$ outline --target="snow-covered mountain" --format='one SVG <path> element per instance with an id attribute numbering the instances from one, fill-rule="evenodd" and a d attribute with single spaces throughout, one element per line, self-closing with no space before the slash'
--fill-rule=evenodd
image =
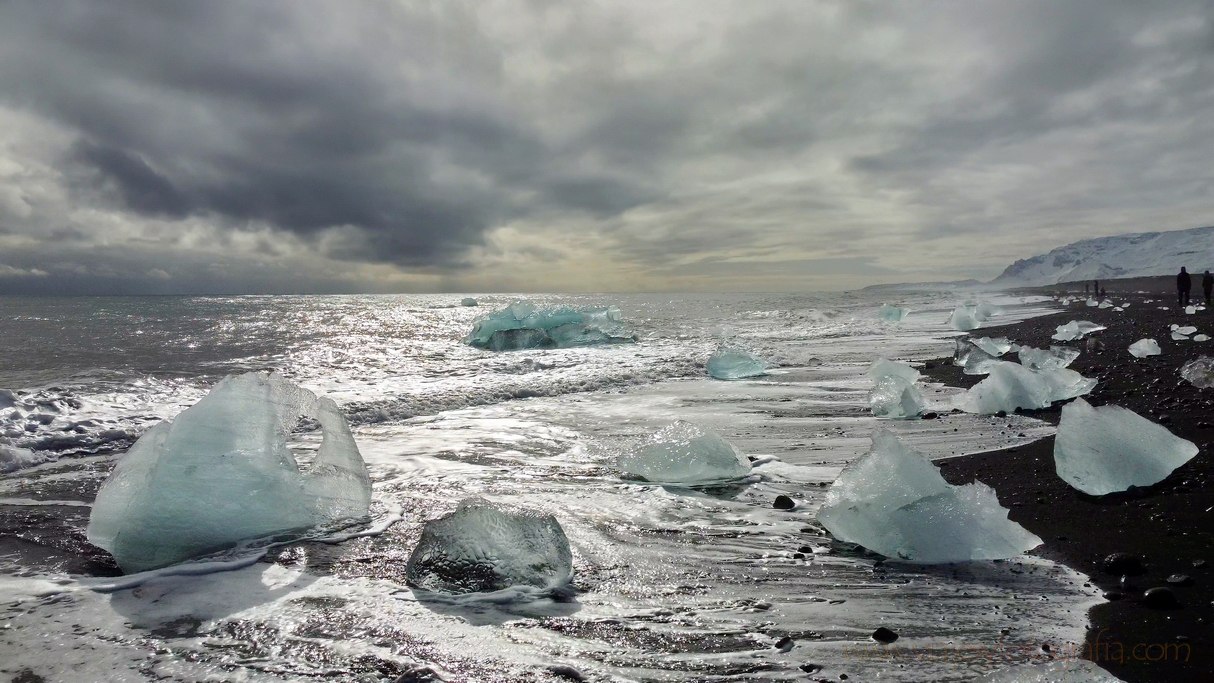
<path id="1" fill-rule="evenodd" d="M 1041 285 L 1097 279 L 1108 279 L 1175 274 L 1183 265 L 1191 272 L 1199 273 L 1207 269 L 1214 270 L 1214 225 L 1186 230 L 1127 234 L 1079 241 L 1055 249 L 1045 254 L 1016 261 L 991 283 L 1002 286 Z"/>

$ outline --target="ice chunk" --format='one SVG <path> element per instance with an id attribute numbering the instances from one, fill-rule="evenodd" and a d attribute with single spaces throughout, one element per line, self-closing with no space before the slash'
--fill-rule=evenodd
<path id="1" fill-rule="evenodd" d="M 886 377 L 897 377 L 908 383 L 913 383 L 919 380 L 922 376 L 918 370 L 904 363 L 893 361 L 880 357 L 871 364 L 867 372 L 868 376 L 876 381 Z"/>
<path id="2" fill-rule="evenodd" d="M 1185 314 L 1191 314 L 1189 315 L 1196 313 L 1197 309 L 1195 306 L 1189 305 L 1191 306 L 1187 306 L 1183 309 Z"/>
<path id="3" fill-rule="evenodd" d="M 618 457 L 617 466 L 622 472 L 630 477 L 656 483 L 694 485 L 734 480 L 750 475 L 751 466 L 747 457 L 718 435 L 691 423 L 679 420 L 654 433 L 637 449 Z"/>
<path id="4" fill-rule="evenodd" d="M 1069 341 L 1081 339 L 1086 335 L 1095 332 L 1106 329 L 1107 327 L 1087 321 L 1081 321 L 1073 320 L 1056 328 L 1056 332 L 1051 338 L 1058 341 Z"/>
<path id="5" fill-rule="evenodd" d="M 1187 336 L 1192 334 L 1198 330 L 1195 326 L 1184 326 L 1172 325 L 1172 331 L 1181 335 Z"/>
<path id="6" fill-rule="evenodd" d="M 906 318 L 910 313 L 910 309 L 898 307 L 888 304 L 883 304 L 878 311 L 878 317 L 883 320 L 891 322 L 900 322 Z"/>
<path id="7" fill-rule="evenodd" d="M 1192 341 L 1198 342 L 1202 342 L 1210 340 L 1210 336 L 1205 334 L 1198 334 L 1192 337 Z"/>
<path id="8" fill-rule="evenodd" d="M 1006 337 L 995 338 L 985 337 L 981 337 L 970 340 L 972 344 L 986 353 L 993 357 L 999 357 L 1011 351 L 1015 345 Z"/>
<path id="9" fill-rule="evenodd" d="M 545 590 L 559 590 L 566 587 L 572 576 L 572 556 L 567 537 L 553 515 L 524 510 L 514 510 L 477 498 L 462 500 L 454 512 L 425 523 L 418 543 L 407 562 L 406 577 L 409 585 L 426 590 L 455 594 L 496 591 L 516 586 L 529 586 Z"/>
<path id="10" fill-rule="evenodd" d="M 980 327 L 980 322 L 975 316 L 974 310 L 968 306 L 963 305 L 955 308 L 950 316 L 949 321 L 950 325 L 955 329 L 961 331 L 969 331 Z"/>
<path id="11" fill-rule="evenodd" d="M 465 341 L 470 345 L 497 351 L 537 348 L 568 347 L 604 344 L 636 342 L 636 337 L 623 326 L 618 308 L 576 310 L 566 307 L 539 309 L 527 302 L 515 302 L 500 311 L 479 318 Z"/>
<path id="12" fill-rule="evenodd" d="M 1009 667 L 992 672 L 978 679 L 976 683 L 1123 683 L 1121 679 L 1116 678 L 1090 661 L 1079 659 L 1066 659 L 1039 664 L 1027 664 Z"/>
<path id="13" fill-rule="evenodd" d="M 9 445 L 0 441 L 0 473 L 6 473 L 33 466 L 47 461 L 46 457 L 40 456 L 31 450 Z"/>
<path id="14" fill-rule="evenodd" d="M 1107 300 L 1099 302 L 1098 309 L 1104 309 L 1111 308 L 1115 305 L 1111 301 Z"/>
<path id="15" fill-rule="evenodd" d="M 1058 476 L 1075 488 L 1091 495 L 1100 495 L 1125 490 L 1132 486 L 1148 486 L 1159 482 L 1198 453 L 1198 447 L 1190 441 L 1177 437 L 1164 427 L 1120 406 L 1108 405 L 1094 408 L 1081 398 L 1063 407 L 1054 446 L 1054 458 Z"/>
<path id="16" fill-rule="evenodd" d="M 1000 505 L 993 490 L 979 481 L 958 487 L 948 484 L 928 458 L 904 445 L 891 432 L 879 430 L 874 434 L 872 449 L 867 455 L 848 466 L 832 484 L 817 518 L 835 538 L 860 545 L 885 556 L 915 563 L 939 563 L 1010 558 L 1039 545 L 1041 540 L 1007 518 L 1008 510 Z"/>
<path id="17" fill-rule="evenodd" d="M 874 416 L 888 418 L 911 418 L 916 417 L 923 411 L 925 404 L 920 391 L 912 384 L 897 376 L 886 376 L 878 379 L 874 387 L 870 392 L 868 398 L 870 408 Z"/>
<path id="18" fill-rule="evenodd" d="M 164 422 L 146 432 L 119 461 L 98 493 L 87 530 L 88 540 L 112 553 L 125 572 L 161 567 L 235 546 L 239 542 L 283 534 L 290 534 L 366 516 L 371 494 L 368 473 L 344 418 L 331 399 L 321 398 L 275 374 L 250 373 L 223 378 L 205 397 L 170 421 Z M 319 424 L 323 438 L 310 468 L 302 474 L 286 440 L 302 418 Z"/>
<path id="19" fill-rule="evenodd" d="M 1017 363 L 998 361 L 991 368 L 987 378 L 969 389 L 960 399 L 960 407 L 967 412 L 982 414 L 992 414 L 1002 411 L 1010 413 L 1017 409 L 1038 409 L 1048 407 L 1054 402 L 1071 398 L 1088 393 L 1097 383 L 1095 379 L 1085 378 L 1077 372 L 1067 369 L 1031 370 Z"/>
<path id="20" fill-rule="evenodd" d="M 708 374 L 715 379 L 732 380 L 760 376 L 767 373 L 768 366 L 766 362 L 745 350 L 739 348 L 722 345 L 707 361 L 706 367 Z"/>
<path id="21" fill-rule="evenodd" d="M 1153 339 L 1145 338 L 1137 341 L 1130 345 L 1128 349 L 1130 354 L 1137 358 L 1141 358 L 1149 356 L 1160 355 L 1161 349 L 1157 342 Z"/>
<path id="22" fill-rule="evenodd" d="M 1044 350 L 1031 347 L 1021 347 L 1018 352 L 1018 357 L 1021 364 L 1033 370 L 1061 369 L 1069 366 L 1080 354 L 1079 350 L 1062 346 L 1052 346 L 1048 349 Z"/>
<path id="23" fill-rule="evenodd" d="M 1196 387 L 1204 389 L 1214 388 L 1214 358 L 1206 356 L 1202 356 L 1187 363 L 1181 368 L 1180 373 L 1182 377 Z"/>
<path id="24" fill-rule="evenodd" d="M 1097 307 L 1100 303 L 1095 299 L 1090 298 L 1085 301 L 1087 307 Z"/>
<path id="25" fill-rule="evenodd" d="M 461 305 L 467 307 L 474 307 L 478 306 L 478 301 L 474 298 L 468 297 L 461 300 Z"/>

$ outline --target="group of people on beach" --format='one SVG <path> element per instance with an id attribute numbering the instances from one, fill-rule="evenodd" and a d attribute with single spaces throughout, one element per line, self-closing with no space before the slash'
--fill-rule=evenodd
<path id="1" fill-rule="evenodd" d="M 1176 277 L 1176 283 L 1178 299 L 1178 306 L 1190 306 L 1191 276 L 1183 265 Z M 1207 269 L 1202 276 L 1202 286 L 1206 307 L 1211 306 L 1211 298 L 1214 291 L 1214 276 Z M 1101 298 L 1105 297 L 1106 292 L 1101 286 L 1099 280 L 1093 280 L 1090 293 Z M 1085 294 L 1089 294 L 1089 287 L 1085 282 L 1084 289 Z"/>

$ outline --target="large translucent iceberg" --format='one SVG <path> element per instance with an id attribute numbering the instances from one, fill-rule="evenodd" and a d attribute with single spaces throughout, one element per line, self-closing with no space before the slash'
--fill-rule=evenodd
<path id="1" fill-rule="evenodd" d="M 616 465 L 626 476 L 656 483 L 694 485 L 734 480 L 750 475 L 751 465 L 747 457 L 718 435 L 691 423 L 679 420 L 654 433 L 638 448 L 619 457 Z"/>
<path id="2" fill-rule="evenodd" d="M 1120 680 L 1090 661 L 1079 659 L 1066 659 L 1039 664 L 1026 664 L 1014 666 L 992 672 L 978 679 L 976 683 L 1124 683 Z"/>
<path id="3" fill-rule="evenodd" d="M 636 342 L 636 338 L 621 322 L 619 310 L 615 307 L 579 310 L 567 307 L 540 309 L 526 302 L 515 302 L 503 309 L 478 319 L 466 340 L 469 345 L 496 351 L 560 347 L 570 347 L 603 344 Z"/>
<path id="4" fill-rule="evenodd" d="M 1017 409 L 1038 409 L 1050 406 L 1053 402 L 1073 398 L 1090 392 L 1097 382 L 1069 369 L 1054 369 L 1035 371 L 1013 362 L 998 361 L 991 367 L 987 378 L 969 389 L 961 398 L 960 407 L 967 412 L 982 414 L 993 414 L 999 412 L 1012 412 Z"/>
<path id="5" fill-rule="evenodd" d="M 1006 337 L 995 338 L 985 337 L 981 337 L 970 340 L 972 344 L 991 356 L 996 357 L 1002 356 L 1012 350 L 1015 345 Z"/>
<path id="6" fill-rule="evenodd" d="M 1073 487 L 1091 495 L 1100 495 L 1125 490 L 1132 486 L 1148 486 L 1159 482 L 1198 453 L 1198 447 L 1190 441 L 1177 437 L 1164 427 L 1120 406 L 1108 405 L 1094 408 L 1081 398 L 1063 407 L 1054 447 L 1057 475 Z"/>
<path id="7" fill-rule="evenodd" d="M 1181 369 L 1180 373 L 1182 377 L 1196 387 L 1204 389 L 1210 388 L 1214 388 L 1214 358 L 1206 356 L 1202 356 L 1185 364 Z"/>
<path id="8" fill-rule="evenodd" d="M 706 366 L 708 374 L 715 379 L 728 380 L 733 380 L 759 376 L 767 373 L 768 365 L 765 361 L 745 350 L 736 347 L 722 346 L 708 359 Z"/>
<path id="9" fill-rule="evenodd" d="M 553 515 L 507 508 L 479 498 L 462 500 L 454 512 L 424 524 L 420 540 L 407 561 L 406 575 L 409 585 L 427 590 L 455 594 L 495 591 L 517 586 L 528 586 L 545 590 L 559 590 L 566 587 L 572 576 L 572 556 L 567 537 Z"/>
<path id="10" fill-rule="evenodd" d="M 916 417 L 924 410 L 924 402 L 921 394 L 914 384 L 921 376 L 919 371 L 905 364 L 879 358 L 869 367 L 868 374 L 874 381 L 875 385 L 868 397 L 870 408 L 875 416 L 889 418 L 909 418 Z"/>
<path id="11" fill-rule="evenodd" d="M 1057 326 L 1056 332 L 1051 338 L 1058 341 L 1069 341 L 1081 339 L 1086 335 L 1095 332 L 1106 329 L 1107 327 L 1087 321 L 1073 320 L 1063 325 Z"/>
<path id="12" fill-rule="evenodd" d="M 1135 342 L 1128 347 L 1129 353 L 1137 358 L 1159 355 L 1161 354 L 1161 348 L 1154 339 L 1144 338 Z"/>
<path id="13" fill-rule="evenodd" d="M 958 487 L 948 484 L 927 458 L 903 444 L 889 431 L 879 430 L 874 434 L 872 449 L 866 456 L 848 466 L 832 484 L 817 518 L 835 538 L 860 545 L 888 557 L 915 563 L 938 563 L 1010 558 L 1038 546 L 1042 540 L 1006 518 L 1008 511 L 1000 505 L 994 491 L 980 481 Z"/>
<path id="14" fill-rule="evenodd" d="M 138 571 L 164 566 L 235 546 L 243 541 L 296 532 L 366 516 L 371 496 L 369 475 L 343 415 L 331 399 L 321 398 L 275 374 L 250 373 L 223 378 L 205 397 L 170 421 L 163 422 L 145 433 L 119 461 L 101 488 L 92 509 L 86 537 L 111 553 L 125 572 Z M 311 466 L 302 473 L 286 441 L 301 420 L 319 424 L 323 437 Z"/>
<path id="15" fill-rule="evenodd" d="M 1032 370 L 1040 370 L 1059 369 L 1068 367 L 1080 354 L 1079 350 L 1063 346 L 1051 346 L 1047 349 L 1038 349 L 1031 347 L 1021 347 L 1018 352 L 1018 357 L 1021 364 Z"/>
<path id="16" fill-rule="evenodd" d="M 900 322 L 906 318 L 910 313 L 910 309 L 895 306 L 888 304 L 883 304 L 878 311 L 878 317 L 883 320 L 891 322 Z"/>

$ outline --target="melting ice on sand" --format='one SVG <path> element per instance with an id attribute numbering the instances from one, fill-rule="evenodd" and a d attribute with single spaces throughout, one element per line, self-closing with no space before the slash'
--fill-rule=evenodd
<path id="1" fill-rule="evenodd" d="M 1080 354 L 1079 350 L 1063 346 L 1050 346 L 1048 350 L 1038 349 L 1031 347 L 1021 347 L 1018 352 L 1018 357 L 1021 364 L 1032 370 L 1040 370 L 1059 369 L 1068 367 Z"/>
<path id="2" fill-rule="evenodd" d="M 1035 371 L 1013 362 L 997 361 L 990 369 L 988 377 L 971 388 L 960 397 L 959 407 L 966 412 L 982 414 L 993 414 L 1001 411 L 1010 413 L 1017 409 L 1037 409 L 1049 407 L 1053 402 L 1073 398 L 1090 392 L 1096 385 L 1096 380 L 1087 378 L 1072 370 L 1062 368 Z"/>
<path id="3" fill-rule="evenodd" d="M 1073 487 L 1091 495 L 1100 495 L 1125 490 L 1132 486 L 1148 486 L 1159 482 L 1198 453 L 1198 447 L 1190 441 L 1177 437 L 1164 427 L 1119 406 L 1108 405 L 1094 408 L 1081 398 L 1063 407 L 1054 447 L 1057 475 Z"/>
<path id="4" fill-rule="evenodd" d="M 914 384 L 921 376 L 919 372 L 908 365 L 879 358 L 869 367 L 868 374 L 874 381 L 875 385 L 868 397 L 870 408 L 875 416 L 889 418 L 909 418 L 918 416 L 924 409 L 924 401 L 921 394 Z"/>
<path id="5" fill-rule="evenodd" d="M 455 594 L 496 591 L 517 586 L 527 586 L 545 590 L 561 589 L 569 583 L 572 573 L 572 554 L 564 531 L 553 515 L 503 507 L 478 498 L 462 500 L 455 512 L 425 523 L 419 542 L 407 562 L 406 573 L 409 585 L 427 590 Z"/>
<path id="6" fill-rule="evenodd" d="M 1057 326 L 1056 332 L 1051 338 L 1058 341 L 1069 341 L 1081 339 L 1086 335 L 1106 329 L 1106 327 L 1089 321 L 1073 320 L 1063 325 Z"/>
<path id="7" fill-rule="evenodd" d="M 225 378 L 195 405 L 146 432 L 120 460 L 101 488 L 92 509 L 87 535 L 91 542 L 111 552 L 125 572 L 140 571 L 165 566 L 235 546 L 243 541 L 305 530 L 367 515 L 371 494 L 369 475 L 344 418 L 332 400 L 319 397 L 275 374 L 249 373 Z M 317 421 L 324 436 L 311 467 L 302 474 L 286 440 L 301 419 Z"/>
<path id="8" fill-rule="evenodd" d="M 619 309 L 614 307 L 579 310 L 567 307 L 540 309 L 526 302 L 516 302 L 503 309 L 489 314 L 479 319 L 466 339 L 469 345 L 495 351 L 584 346 L 600 344 L 631 343 L 636 341 L 636 337 L 622 325 Z"/>
<path id="9" fill-rule="evenodd" d="M 898 307 L 888 304 L 883 304 L 878 311 L 878 317 L 883 320 L 890 322 L 900 322 L 906 318 L 910 313 L 910 309 Z"/>
<path id="10" fill-rule="evenodd" d="M 1209 388 L 1214 388 L 1214 359 L 1207 356 L 1202 356 L 1185 364 L 1181 369 L 1180 373 L 1182 377 L 1196 387 L 1204 389 Z"/>
<path id="11" fill-rule="evenodd" d="M 1144 338 L 1133 343 L 1127 348 L 1130 354 L 1137 358 L 1142 358 L 1150 356 L 1161 355 L 1161 348 L 1154 339 Z"/>
<path id="12" fill-rule="evenodd" d="M 832 484 L 817 518 L 837 539 L 857 544 L 888 557 L 923 564 L 1011 558 L 1039 545 L 1042 540 L 1007 518 L 1008 510 L 1000 505 L 994 491 L 980 481 L 957 487 L 947 483 L 938 470 L 926 457 L 904 445 L 889 431 L 877 430 L 870 453 L 848 466 Z"/>
<path id="13" fill-rule="evenodd" d="M 761 376 L 767 374 L 768 364 L 763 360 L 745 350 L 729 346 L 720 346 L 707 361 L 706 370 L 712 378 L 724 380 L 733 380 Z"/>
<path id="14" fill-rule="evenodd" d="M 677 421 L 652 434 L 638 449 L 620 456 L 617 461 L 618 469 L 628 476 L 650 482 L 668 484 L 705 484 L 736 480 L 751 474 L 751 465 L 746 456 L 719 435 L 688 422 Z"/>

